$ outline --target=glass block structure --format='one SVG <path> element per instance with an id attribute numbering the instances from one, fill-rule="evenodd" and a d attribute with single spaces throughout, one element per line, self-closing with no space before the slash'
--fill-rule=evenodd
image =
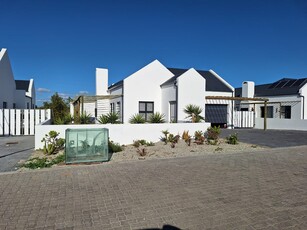
<path id="1" fill-rule="evenodd" d="M 90 129 L 67 129 L 65 135 L 66 136 L 65 143 L 65 160 L 66 164 L 76 163 L 93 162 L 99 162 L 108 161 L 108 143 L 109 133 L 108 129 L 104 128 L 92 128 Z"/>

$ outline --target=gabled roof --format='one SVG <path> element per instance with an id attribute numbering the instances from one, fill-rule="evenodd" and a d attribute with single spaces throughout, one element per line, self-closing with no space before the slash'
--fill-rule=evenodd
<path id="1" fill-rule="evenodd" d="M 284 78 L 272 83 L 268 84 L 264 84 L 255 86 L 255 97 L 270 96 L 289 95 L 298 94 L 301 87 L 302 88 L 307 82 L 307 78 L 296 79 L 288 78 Z M 236 96 L 241 96 L 242 94 L 242 87 L 238 88 L 236 88 L 235 93 Z"/>
<path id="2" fill-rule="evenodd" d="M 232 92 L 232 90 L 219 79 L 210 71 L 196 70 L 200 75 L 206 79 L 206 91 L 226 92 Z M 174 75 L 174 76 L 162 84 L 161 86 L 169 85 L 174 83 L 178 77 L 187 71 L 188 71 L 188 69 L 168 68 L 168 70 L 172 72 Z"/>
<path id="3" fill-rule="evenodd" d="M 25 90 L 27 92 L 29 89 L 30 80 L 15 80 L 16 85 L 16 89 L 19 90 Z"/>

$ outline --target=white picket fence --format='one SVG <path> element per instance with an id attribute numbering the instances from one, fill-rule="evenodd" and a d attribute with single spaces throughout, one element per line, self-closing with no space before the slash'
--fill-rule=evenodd
<path id="1" fill-rule="evenodd" d="M 50 109 L 46 110 L 40 109 L 0 109 L 0 136 L 3 135 L 34 135 L 35 133 L 35 125 L 39 124 L 51 118 L 51 113 Z"/>
<path id="2" fill-rule="evenodd" d="M 234 115 L 233 124 L 235 128 L 253 128 L 254 126 L 255 121 L 254 118 L 254 112 L 252 111 L 234 111 Z"/>

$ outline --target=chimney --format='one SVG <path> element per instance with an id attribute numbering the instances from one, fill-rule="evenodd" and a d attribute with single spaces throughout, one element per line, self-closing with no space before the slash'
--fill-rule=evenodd
<path id="1" fill-rule="evenodd" d="M 244 81 L 242 84 L 242 97 L 253 98 L 255 93 L 255 83 L 251 81 Z"/>
<path id="2" fill-rule="evenodd" d="M 98 68 L 96 68 L 96 96 L 101 95 L 108 95 L 108 69 Z"/>

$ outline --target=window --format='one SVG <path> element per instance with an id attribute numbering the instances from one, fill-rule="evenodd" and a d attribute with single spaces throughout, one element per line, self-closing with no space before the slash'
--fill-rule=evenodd
<path id="1" fill-rule="evenodd" d="M 280 111 L 281 118 L 286 119 L 291 119 L 291 106 L 281 106 Z"/>
<path id="2" fill-rule="evenodd" d="M 110 103 L 110 112 L 112 113 L 116 112 L 114 110 L 114 103 Z"/>
<path id="3" fill-rule="evenodd" d="M 27 103 L 27 109 L 29 109 L 30 105 L 29 107 L 29 103 Z"/>
<path id="4" fill-rule="evenodd" d="M 120 102 L 117 102 L 116 105 L 116 111 L 119 117 L 120 119 L 121 117 L 121 106 Z"/>
<path id="5" fill-rule="evenodd" d="M 16 109 L 16 103 L 13 103 L 13 109 Z"/>
<path id="6" fill-rule="evenodd" d="M 7 107 L 7 102 L 3 102 L 3 108 L 6 109 Z"/>
<path id="7" fill-rule="evenodd" d="M 143 116 L 144 117 L 147 122 L 148 120 L 150 115 L 154 113 L 154 102 L 139 102 L 139 114 Z"/>
<path id="8" fill-rule="evenodd" d="M 170 122 L 176 122 L 176 101 L 171 101 L 169 102 L 170 104 Z"/>
<path id="9" fill-rule="evenodd" d="M 267 106 L 267 118 L 273 118 L 273 106 Z M 264 106 L 261 106 L 261 118 L 264 118 Z"/>

